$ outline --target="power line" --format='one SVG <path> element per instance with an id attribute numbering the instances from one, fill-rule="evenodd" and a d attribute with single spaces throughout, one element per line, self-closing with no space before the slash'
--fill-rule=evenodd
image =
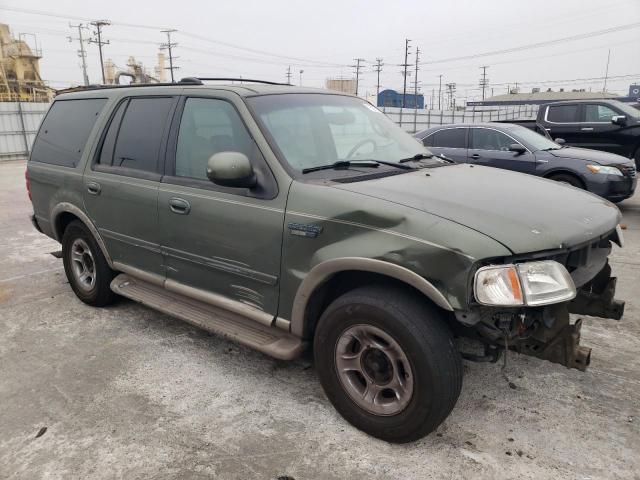
<path id="1" fill-rule="evenodd" d="M 481 69 L 483 70 L 479 85 L 482 91 L 482 100 L 485 100 L 485 91 L 488 86 L 488 80 L 486 76 L 486 69 L 490 67 L 486 66 L 482 66 Z"/>
<path id="2" fill-rule="evenodd" d="M 70 43 L 74 40 L 78 40 L 80 48 L 77 52 L 79 57 L 81 58 L 81 62 L 83 74 L 83 81 L 85 86 L 89 86 L 89 81 L 87 71 L 86 57 L 87 57 L 86 51 L 84 45 L 86 41 L 83 37 L 82 30 L 89 29 L 82 23 L 75 25 L 70 23 L 69 27 L 73 28 L 77 28 L 78 32 L 78 38 L 67 37 Z"/>
<path id="3" fill-rule="evenodd" d="M 167 36 L 167 42 L 160 45 L 160 47 L 163 49 L 167 48 L 169 56 L 169 67 L 165 69 L 170 70 L 171 78 L 171 82 L 175 84 L 174 71 L 180 68 L 173 65 L 174 58 L 172 52 L 173 48 L 179 44 L 171 42 L 171 33 L 178 31 L 174 29 L 169 29 L 167 30 L 162 30 L 161 33 L 165 33 Z"/>
<path id="4" fill-rule="evenodd" d="M 528 49 L 537 48 L 552 45 L 569 41 L 580 40 L 610 33 L 615 33 L 624 30 L 640 27 L 640 22 L 633 23 L 591 32 L 541 42 L 504 49 L 463 56 L 446 58 L 427 62 L 423 62 L 423 64 L 433 64 L 444 63 L 454 61 L 465 60 L 494 55 L 506 54 Z"/>
<path id="5" fill-rule="evenodd" d="M 102 83 L 105 84 L 106 83 L 105 78 L 104 66 L 103 59 L 102 46 L 111 43 L 108 41 L 103 41 L 101 36 L 102 32 L 102 27 L 107 26 L 111 24 L 108 20 L 97 20 L 90 23 L 96 28 L 95 35 L 97 36 L 97 40 L 95 39 L 90 39 L 89 42 L 91 43 L 95 43 L 98 45 L 100 62 L 102 77 Z"/>
<path id="6" fill-rule="evenodd" d="M 361 58 L 356 58 L 353 60 L 357 63 L 355 65 L 351 65 L 351 67 L 355 68 L 356 79 L 355 88 L 355 95 L 358 96 L 359 76 L 360 75 L 361 63 L 365 61 L 365 59 Z"/>

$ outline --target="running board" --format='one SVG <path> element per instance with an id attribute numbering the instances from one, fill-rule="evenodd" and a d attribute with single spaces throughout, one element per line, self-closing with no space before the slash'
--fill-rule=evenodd
<path id="1" fill-rule="evenodd" d="M 298 357 L 302 353 L 306 346 L 305 342 L 289 333 L 276 328 L 263 325 L 234 313 L 221 309 L 209 304 L 168 291 L 162 287 L 137 279 L 126 274 L 120 274 L 111 281 L 111 290 L 120 295 L 187 322 L 195 326 L 254 349 L 272 357 L 283 360 L 290 360 Z"/>

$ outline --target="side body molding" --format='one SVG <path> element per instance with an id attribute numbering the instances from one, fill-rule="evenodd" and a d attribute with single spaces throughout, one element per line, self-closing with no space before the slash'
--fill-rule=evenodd
<path id="1" fill-rule="evenodd" d="M 397 279 L 415 288 L 421 292 L 437 305 L 449 312 L 454 310 L 442 293 L 431 283 L 414 272 L 404 267 L 381 260 L 357 257 L 345 257 L 325 261 L 313 267 L 304 279 L 297 291 L 292 309 L 291 332 L 297 336 L 302 336 L 304 331 L 305 313 L 308 302 L 314 291 L 334 274 L 344 271 L 362 271 L 376 273 Z"/>
<path id="2" fill-rule="evenodd" d="M 59 242 L 63 241 L 60 234 L 59 236 L 57 224 L 60 215 L 65 212 L 70 213 L 79 218 L 86 226 L 89 229 L 101 250 L 109 266 L 113 268 L 113 262 L 97 229 L 86 213 L 76 206 L 67 202 L 61 202 L 52 209 L 51 216 L 51 220 L 56 238 Z"/>

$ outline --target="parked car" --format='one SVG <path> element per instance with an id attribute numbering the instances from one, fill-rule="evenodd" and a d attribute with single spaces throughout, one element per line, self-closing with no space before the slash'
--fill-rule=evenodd
<path id="1" fill-rule="evenodd" d="M 569 184 L 589 191 L 615 202 L 619 202 L 633 195 L 637 184 L 637 176 L 634 162 L 622 156 L 594 150 L 562 146 L 528 129 L 518 125 L 497 123 L 478 123 L 434 127 L 415 134 L 418 139 L 433 152 L 438 155 L 444 155 L 458 162 L 501 168 L 530 174 Z"/>
<path id="2" fill-rule="evenodd" d="M 605 151 L 635 159 L 636 169 L 640 169 L 640 111 L 632 105 L 615 100 L 606 100 L 578 100 L 550 103 L 540 107 L 536 120 L 508 121 L 532 129 L 545 128 L 554 139 L 562 138 L 567 145 Z"/>
<path id="3" fill-rule="evenodd" d="M 590 363 L 590 349 L 580 345 L 580 322 L 570 323 L 569 312 L 620 319 L 625 303 L 613 299 L 616 284 L 607 261 L 613 243 L 622 245 L 619 211 L 606 201 L 576 189 L 508 171 L 450 163 L 437 158 L 375 108 L 360 98 L 328 91 L 254 82 L 218 85 L 191 78 L 175 84 L 87 88 L 58 95 L 40 126 L 26 171 L 27 188 L 33 204 L 35 228 L 62 243 L 63 264 L 71 288 L 82 302 L 99 307 L 109 305 L 119 294 L 280 359 L 293 359 L 312 347 L 318 376 L 330 401 L 349 422 L 372 435 L 393 442 L 413 441 L 434 430 L 452 411 L 461 390 L 463 370 L 460 355 L 477 360 L 479 356 L 457 351 L 453 333 L 481 339 L 486 349 L 480 360 L 494 360 L 511 350 L 582 370 Z"/>

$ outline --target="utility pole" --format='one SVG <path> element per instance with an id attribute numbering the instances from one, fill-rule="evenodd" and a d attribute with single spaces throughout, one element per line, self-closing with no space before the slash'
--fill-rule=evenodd
<path id="1" fill-rule="evenodd" d="M 108 41 L 102 41 L 102 27 L 110 25 L 110 21 L 106 20 L 97 20 L 90 23 L 96 28 L 94 33 L 97 37 L 97 39 L 90 39 L 89 42 L 97 44 L 99 49 L 99 55 L 101 68 L 102 78 L 102 83 L 105 84 L 105 76 L 103 58 L 102 46 L 111 43 Z"/>
<path id="2" fill-rule="evenodd" d="M 86 57 L 87 56 L 84 44 L 86 40 L 83 39 L 82 29 L 89 29 L 84 24 L 80 23 L 78 25 L 74 25 L 70 23 L 69 27 L 78 29 L 78 36 L 77 40 L 79 41 L 80 48 L 77 53 L 80 58 L 81 58 L 83 75 L 83 81 L 85 86 L 89 86 L 89 81 L 87 72 Z M 68 38 L 69 42 L 76 40 L 70 36 L 66 38 Z"/>
<path id="3" fill-rule="evenodd" d="M 454 97 L 456 89 L 456 83 L 448 83 L 446 84 L 447 92 L 448 97 L 449 95 L 449 100 L 448 105 L 449 103 L 449 108 L 454 109 L 455 103 L 455 99 Z"/>
<path id="4" fill-rule="evenodd" d="M 291 70 L 291 66 L 288 66 L 287 69 L 286 73 L 287 83 L 289 85 L 291 85 L 291 79 L 292 75 Z"/>
<path id="5" fill-rule="evenodd" d="M 418 81 L 419 59 L 420 51 L 419 47 L 416 47 L 415 60 L 415 64 L 414 87 L 414 132 L 418 131 L 417 130 L 417 121 L 418 99 Z"/>
<path id="6" fill-rule="evenodd" d="M 481 66 L 483 67 L 479 67 L 483 70 L 482 76 L 480 80 L 480 84 L 479 85 L 482 91 L 482 99 L 484 102 L 485 98 L 485 91 L 488 86 L 488 80 L 486 76 L 486 69 L 490 67 L 487 66 Z"/>
<path id="7" fill-rule="evenodd" d="M 299 86 L 302 86 L 302 75 L 304 72 L 303 68 L 302 70 L 301 68 L 299 71 Z"/>
<path id="8" fill-rule="evenodd" d="M 175 83 L 174 70 L 176 70 L 180 67 L 174 67 L 173 62 L 174 58 L 172 53 L 172 49 L 177 46 L 177 43 L 171 43 L 171 33 L 178 31 L 174 29 L 170 29 L 168 30 L 162 30 L 161 33 L 165 33 L 167 36 L 167 42 L 160 45 L 160 47 L 163 49 L 167 48 L 169 56 L 169 67 L 164 68 L 170 70 L 171 78 L 171 83 Z"/>
<path id="9" fill-rule="evenodd" d="M 406 38 L 405 43 L 405 56 L 404 63 L 399 66 L 403 66 L 403 73 L 402 71 L 404 81 L 403 84 L 403 92 L 402 96 L 400 113 L 399 118 L 399 124 L 401 128 L 402 122 L 403 110 L 405 107 L 406 92 L 408 71 L 409 64 L 408 63 L 409 48 L 410 40 Z"/>
<path id="10" fill-rule="evenodd" d="M 376 93 L 376 103 L 378 103 L 378 98 L 380 90 L 380 74 L 382 70 L 382 66 L 384 65 L 382 62 L 383 58 L 376 58 L 376 65 L 375 70 L 377 73 L 377 81 L 376 88 L 377 86 Z"/>
<path id="11" fill-rule="evenodd" d="M 443 110 L 441 109 L 442 87 L 442 74 L 439 75 L 439 80 L 438 99 L 438 110 Z"/>
<path id="12" fill-rule="evenodd" d="M 610 57 L 610 50 L 609 48 L 608 53 L 606 67 L 604 82 L 602 93 L 606 93 L 606 91 L 608 76 L 609 65 Z"/>
<path id="13" fill-rule="evenodd" d="M 356 58 L 353 60 L 357 63 L 355 65 L 351 65 L 351 67 L 355 68 L 356 79 L 355 90 L 355 95 L 358 96 L 359 77 L 361 66 L 361 62 L 365 62 L 365 59 L 361 58 Z"/>

